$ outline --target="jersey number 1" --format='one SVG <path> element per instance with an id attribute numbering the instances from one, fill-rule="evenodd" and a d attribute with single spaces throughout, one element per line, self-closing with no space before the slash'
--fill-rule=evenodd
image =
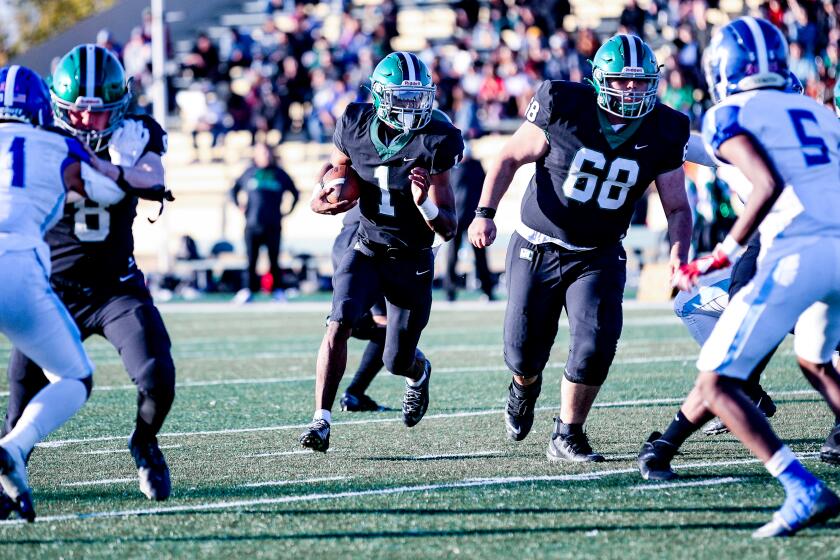
<path id="1" fill-rule="evenodd" d="M 25 138 L 19 137 L 14 137 L 9 147 L 8 153 L 3 164 L 4 170 L 10 173 L 9 186 L 19 188 L 24 188 L 25 184 L 25 154 L 24 150 Z"/>
<path id="2" fill-rule="evenodd" d="M 389 187 L 389 166 L 379 166 L 375 168 L 374 175 L 378 182 L 378 185 L 381 191 L 380 195 L 379 213 L 388 216 L 395 216 L 395 211 L 394 207 L 391 203 Z"/>

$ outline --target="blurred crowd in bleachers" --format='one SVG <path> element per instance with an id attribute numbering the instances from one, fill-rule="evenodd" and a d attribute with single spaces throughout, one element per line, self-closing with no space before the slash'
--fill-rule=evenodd
<path id="1" fill-rule="evenodd" d="M 178 65 L 176 104 L 184 131 L 212 133 L 214 143 L 228 131 L 244 130 L 256 135 L 275 129 L 284 138 L 321 142 L 329 140 L 337 118 L 349 102 L 367 99 L 367 80 L 374 66 L 385 54 L 397 48 L 398 16 L 403 4 L 388 0 L 357 5 L 347 0 L 322 3 L 287 0 L 265 0 L 263 23 L 257 26 L 231 26 L 217 39 L 199 31 L 189 51 L 175 55 Z M 454 15 L 451 37 L 425 41 L 418 52 L 432 70 L 438 87 L 438 104 L 467 136 L 474 139 L 490 131 L 511 131 L 537 84 L 544 79 L 569 79 L 577 82 L 592 76 L 588 61 L 608 34 L 616 30 L 580 28 L 570 33 L 560 24 L 571 11 L 569 0 L 462 0 L 448 4 Z M 708 102 L 702 70 L 702 53 L 710 38 L 713 24 L 722 19 L 717 0 L 653 0 L 643 9 L 633 0 L 628 0 L 618 22 L 618 31 L 636 33 L 652 44 L 664 69 L 659 92 L 664 102 L 689 115 L 696 127 Z M 770 0 L 756 11 L 780 27 L 791 43 L 791 66 L 811 96 L 829 103 L 840 63 L 838 52 L 840 0 Z M 147 16 L 121 47 L 107 32 L 100 33 L 99 42 L 117 51 L 141 92 L 150 82 L 150 22 Z M 325 25 L 326 18 L 334 18 L 331 30 Z M 167 41 L 168 54 L 173 57 L 171 41 Z"/>

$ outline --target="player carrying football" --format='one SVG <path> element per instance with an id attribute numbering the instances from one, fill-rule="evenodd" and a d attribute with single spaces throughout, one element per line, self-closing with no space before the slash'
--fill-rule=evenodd
<path id="1" fill-rule="evenodd" d="M 377 65 L 371 77 L 372 103 L 354 103 L 348 106 L 336 127 L 333 152 L 324 173 L 332 166 L 351 165 L 361 180 L 360 210 L 361 215 L 356 246 L 345 253 L 333 277 L 334 289 L 332 308 L 316 366 L 315 413 L 313 421 L 299 439 L 302 446 L 324 452 L 329 446 L 331 411 L 347 359 L 347 339 L 358 320 L 367 313 L 380 295 L 386 296 L 387 322 L 383 360 L 389 372 L 407 378 L 402 408 L 404 425 L 411 427 L 420 422 L 428 407 L 431 363 L 416 347 L 430 316 L 433 273 L 432 244 L 436 233 L 447 240 L 452 237 L 456 226 L 453 193 L 449 183 L 449 170 L 458 162 L 464 146 L 460 133 L 442 113 L 433 109 L 436 88 L 426 65 L 413 53 L 397 52 L 389 54 Z M 316 213 L 331 214 L 347 211 L 355 201 L 327 202 L 334 189 L 328 186 L 315 195 L 310 206 Z"/>

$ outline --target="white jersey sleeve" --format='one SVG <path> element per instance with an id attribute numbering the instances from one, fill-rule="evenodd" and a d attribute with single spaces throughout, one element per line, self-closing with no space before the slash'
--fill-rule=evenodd
<path id="1" fill-rule="evenodd" d="M 724 141 L 739 135 L 746 135 L 752 138 L 783 183 L 783 191 L 759 229 L 765 248 L 777 237 L 808 236 L 818 235 L 840 237 L 840 157 L 840 122 L 829 110 L 807 97 L 775 90 L 757 90 L 730 96 L 709 111 L 704 118 L 703 139 L 710 154 L 723 163 L 719 150 Z M 749 192 L 738 192 L 742 198 L 748 198 Z"/>

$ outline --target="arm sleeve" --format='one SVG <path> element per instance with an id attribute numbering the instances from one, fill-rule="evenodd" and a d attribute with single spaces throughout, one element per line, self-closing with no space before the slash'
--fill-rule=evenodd
<path id="1" fill-rule="evenodd" d="M 347 152 L 344 145 L 343 138 L 345 126 L 345 121 L 347 117 L 347 111 L 345 110 L 341 117 L 337 120 L 333 136 L 333 143 L 342 153 L 347 154 Z"/>
<path id="2" fill-rule="evenodd" d="M 453 127 L 450 133 L 442 137 L 441 141 L 436 146 L 432 161 L 430 172 L 433 175 L 442 173 L 451 169 L 457 165 L 463 154 L 464 144 L 460 131 Z"/>

